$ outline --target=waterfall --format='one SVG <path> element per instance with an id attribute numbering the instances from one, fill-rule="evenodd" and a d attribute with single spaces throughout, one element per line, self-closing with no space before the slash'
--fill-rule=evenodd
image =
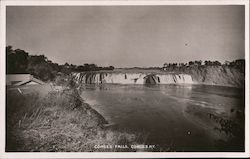
<path id="1" fill-rule="evenodd" d="M 175 75 L 169 74 L 167 75 L 158 75 L 160 79 L 160 83 L 163 84 L 173 84 L 175 83 L 180 84 L 184 83 L 188 84 L 192 84 L 193 82 L 192 77 L 190 75 L 186 74 L 177 74 Z"/>
<path id="2" fill-rule="evenodd" d="M 192 84 L 193 82 L 192 78 L 190 75 L 186 74 L 159 74 L 139 73 L 113 73 L 87 72 L 84 72 L 80 73 L 75 73 L 73 74 L 74 78 L 78 83 L 89 84 L 100 84 L 104 83 L 123 84 Z"/>

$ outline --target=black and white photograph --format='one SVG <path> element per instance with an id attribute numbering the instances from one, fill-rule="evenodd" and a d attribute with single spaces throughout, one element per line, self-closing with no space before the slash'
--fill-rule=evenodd
<path id="1" fill-rule="evenodd" d="M 4 13 L 1 23 L 4 29 L 1 57 L 2 76 L 1 109 L 4 114 L 3 118 L 4 141 L 0 141 L 4 148 L 4 154 L 15 154 L 17 159 L 19 153 L 32 154 L 36 152 L 48 153 L 53 152 L 79 152 L 88 154 L 100 152 L 104 157 L 106 153 L 129 152 L 130 155 L 141 153 L 145 155 L 157 152 L 166 154 L 177 153 L 235 153 L 239 155 L 249 155 L 249 80 L 249 37 L 248 20 L 249 6 L 248 2 L 243 0 L 238 3 L 213 4 L 209 3 L 188 4 L 183 1 L 169 4 L 131 3 L 115 3 L 107 4 L 95 2 L 81 3 L 48 3 L 15 3 L 1 3 Z"/>

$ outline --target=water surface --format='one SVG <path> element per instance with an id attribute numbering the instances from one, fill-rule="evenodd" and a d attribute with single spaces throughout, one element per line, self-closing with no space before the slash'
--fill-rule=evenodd
<path id="1" fill-rule="evenodd" d="M 119 128 L 138 132 L 142 132 L 147 134 L 146 141 L 147 144 L 155 144 L 157 147 L 157 151 L 164 151 L 168 150 L 175 151 L 244 151 L 244 136 L 243 132 L 244 128 L 244 90 L 234 88 L 213 86 L 195 85 L 127 85 L 104 84 L 106 85 L 86 85 L 82 95 L 83 99 L 107 119 L 109 123 L 115 123 Z"/>

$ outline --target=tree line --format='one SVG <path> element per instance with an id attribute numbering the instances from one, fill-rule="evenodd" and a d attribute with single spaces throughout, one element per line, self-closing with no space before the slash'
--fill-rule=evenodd
<path id="1" fill-rule="evenodd" d="M 62 65 L 60 65 L 56 63 L 54 63 L 45 56 L 43 55 L 29 55 L 29 53 L 23 50 L 19 49 L 15 49 L 14 50 L 12 46 L 7 46 L 6 49 L 6 73 L 9 74 L 20 74 L 27 73 L 31 74 L 40 79 L 46 81 L 50 81 L 54 80 L 57 75 L 61 73 L 65 74 L 69 74 L 72 72 L 92 71 L 107 70 L 112 70 L 115 68 L 112 66 L 106 67 L 102 67 L 98 66 L 95 64 L 90 64 L 86 63 L 82 65 L 75 65 L 66 63 Z"/>
<path id="2" fill-rule="evenodd" d="M 222 63 L 218 61 L 205 61 L 203 62 L 202 60 L 190 61 L 187 63 L 164 63 L 163 65 L 163 69 L 166 70 L 170 70 L 186 68 L 192 68 L 196 67 L 200 68 L 210 66 L 218 67 L 218 66 L 234 68 L 239 69 L 244 71 L 245 65 L 245 59 L 236 59 L 238 60 L 230 61 L 226 61 L 223 63 Z"/>

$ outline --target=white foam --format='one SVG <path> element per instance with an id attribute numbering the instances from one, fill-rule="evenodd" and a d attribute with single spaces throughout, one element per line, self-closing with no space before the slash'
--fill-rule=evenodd
<path id="1" fill-rule="evenodd" d="M 190 75 L 186 74 L 166 74 L 164 75 L 160 74 L 152 75 L 144 73 L 75 73 L 77 74 L 73 74 L 78 82 L 90 84 L 91 83 L 99 84 L 102 83 L 124 84 L 145 84 L 146 79 L 147 79 L 150 75 L 155 82 L 155 83 L 160 84 L 192 84 L 193 82 L 192 78 Z"/>

